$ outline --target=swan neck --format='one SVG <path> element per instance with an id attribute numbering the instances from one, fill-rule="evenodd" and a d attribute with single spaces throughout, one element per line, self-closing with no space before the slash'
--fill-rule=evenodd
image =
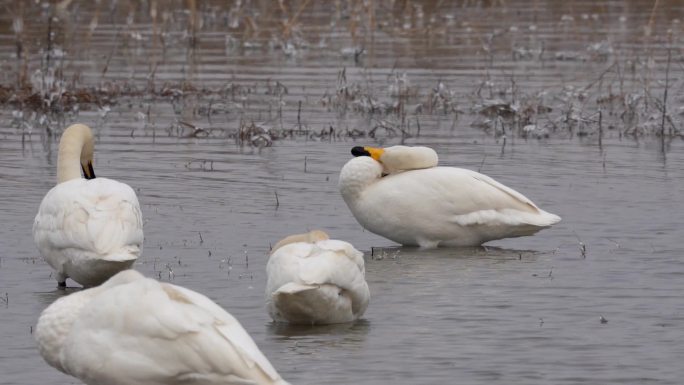
<path id="1" fill-rule="evenodd" d="M 82 167 L 92 167 L 92 163 L 94 148 L 94 141 L 92 133 L 89 127 L 82 124 L 74 124 L 65 130 L 60 141 L 58 157 L 57 176 L 58 183 L 62 183 L 73 179 L 77 179 L 81 178 L 81 171 Z"/>
<path id="2" fill-rule="evenodd" d="M 340 173 L 339 185 L 339 189 L 344 199 L 347 203 L 354 202 L 363 192 L 368 186 L 376 182 L 381 177 L 382 169 L 382 165 L 369 157 L 356 157 L 349 161 L 342 169 Z"/>
<path id="3" fill-rule="evenodd" d="M 341 182 L 340 187 L 340 192 L 343 198 L 347 203 L 354 202 L 356 198 L 360 196 L 366 184 L 352 183 L 348 183 L 342 184 Z"/>

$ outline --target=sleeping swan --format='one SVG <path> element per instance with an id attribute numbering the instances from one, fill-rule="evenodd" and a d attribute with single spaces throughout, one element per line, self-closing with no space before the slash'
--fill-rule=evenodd
<path id="1" fill-rule="evenodd" d="M 404 245 L 431 248 L 439 246 L 475 246 L 496 239 L 531 235 L 560 221 L 560 217 L 542 210 L 522 194 L 497 182 L 488 176 L 470 170 L 451 167 L 436 167 L 437 157 L 433 150 L 423 147 L 394 146 L 385 149 L 369 147 L 354 147 L 351 152 L 356 157 L 347 162 L 340 172 L 339 188 L 344 199 L 357 221 L 367 230 Z M 402 158 L 402 152 L 408 155 Z"/>
<path id="2" fill-rule="evenodd" d="M 106 178 L 95 178 L 93 163 L 94 140 L 90 128 L 81 124 L 74 124 L 66 129 L 62 135 L 59 146 L 57 173 L 58 184 L 49 191 L 42 201 L 33 225 L 33 237 L 41 255 L 56 272 L 56 278 L 59 286 L 66 286 L 66 278 L 70 278 L 84 286 L 94 286 L 100 284 L 118 272 L 130 267 L 140 254 L 143 244 L 142 215 L 135 192 L 126 184 Z M 80 177 L 82 169 L 86 179 Z"/>
<path id="3" fill-rule="evenodd" d="M 78 378 L 88 385 L 179 385 L 184 384 L 227 385 L 234 384 L 287 385 L 236 319 L 204 295 L 182 287 L 146 278 L 134 270 L 126 270 L 117 274 L 100 286 L 77 292 L 60 298 L 42 312 L 34 332 L 40 353 L 47 363 L 65 373 Z"/>
<path id="4" fill-rule="evenodd" d="M 267 265 L 267 277 L 266 300 L 269 313 L 275 322 L 287 322 L 295 324 L 329 324 L 350 322 L 359 318 L 365 311 L 369 303 L 370 293 L 365 278 L 363 254 L 346 241 L 330 240 L 326 232 L 315 230 L 309 233 L 290 236 L 278 242 L 273 249 Z"/>

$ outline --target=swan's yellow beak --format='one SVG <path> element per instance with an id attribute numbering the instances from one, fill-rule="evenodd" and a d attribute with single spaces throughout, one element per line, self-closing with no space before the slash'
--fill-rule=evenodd
<path id="1" fill-rule="evenodd" d="M 93 166 L 92 161 L 88 161 L 85 163 L 81 163 L 82 168 L 85 179 L 93 179 L 96 177 L 95 175 Z"/>
<path id="2" fill-rule="evenodd" d="M 369 156 L 375 160 L 379 162 L 381 157 L 384 153 L 386 151 L 382 148 L 368 147 L 364 147 L 359 146 L 352 148 L 351 152 L 354 157 L 362 156 Z"/>

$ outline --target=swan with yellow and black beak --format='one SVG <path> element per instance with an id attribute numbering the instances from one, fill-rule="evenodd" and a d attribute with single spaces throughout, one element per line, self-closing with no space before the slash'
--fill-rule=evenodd
<path id="1" fill-rule="evenodd" d="M 365 229 L 403 245 L 430 248 L 441 246 L 474 246 L 498 239 L 531 235 L 560 221 L 560 217 L 543 210 L 522 194 L 485 175 L 467 169 L 437 166 L 438 156 L 433 149 L 425 147 L 393 146 L 387 148 L 365 147 L 354 147 L 351 152 L 355 157 L 347 162 L 341 170 L 339 181 L 339 189 L 352 214 Z"/>

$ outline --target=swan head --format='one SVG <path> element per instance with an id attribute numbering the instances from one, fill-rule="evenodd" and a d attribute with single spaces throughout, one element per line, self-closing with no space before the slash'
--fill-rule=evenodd
<path id="1" fill-rule="evenodd" d="M 381 178 L 383 174 L 383 165 L 370 156 L 358 156 L 348 161 L 343 167 L 340 173 L 339 182 L 339 188 L 343 197 L 348 203 L 359 195 L 368 186 Z"/>
<path id="2" fill-rule="evenodd" d="M 314 230 L 307 233 L 291 235 L 280 240 L 271 250 L 271 254 L 275 253 L 275 251 L 284 246 L 288 244 L 300 242 L 313 243 L 320 241 L 329 239 L 329 235 L 325 232 L 321 230 Z"/>
<path id="3" fill-rule="evenodd" d="M 386 148 L 364 147 L 357 146 L 352 149 L 352 153 L 355 157 L 368 156 L 382 164 L 384 174 L 391 174 L 403 171 L 435 167 L 438 163 L 438 158 L 437 154 L 432 148 L 421 146 L 408 146 L 399 145 Z"/>
<path id="4" fill-rule="evenodd" d="M 368 156 L 372 158 L 377 161 L 381 161 L 382 156 L 384 155 L 385 149 L 381 148 L 364 146 L 366 147 L 358 146 L 354 146 L 351 151 L 352 155 L 356 157 L 363 156 Z"/>
<path id="5" fill-rule="evenodd" d="M 58 184 L 73 179 L 81 178 L 81 170 L 86 179 L 94 179 L 95 175 L 93 167 L 94 145 L 94 140 L 92 132 L 88 126 L 81 124 L 75 124 L 68 127 L 62 135 L 59 146 L 58 165 Z"/>

